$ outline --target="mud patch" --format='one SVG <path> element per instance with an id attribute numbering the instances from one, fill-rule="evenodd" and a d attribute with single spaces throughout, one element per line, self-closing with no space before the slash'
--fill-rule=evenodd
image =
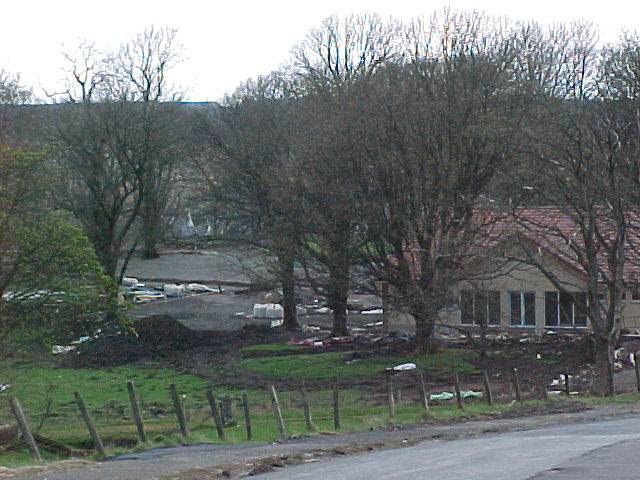
<path id="1" fill-rule="evenodd" d="M 224 354 L 231 351 L 237 351 L 239 347 L 261 342 L 270 342 L 281 340 L 279 333 L 268 327 L 254 326 L 247 326 L 235 331 L 201 331 L 191 330 L 169 315 L 153 315 L 136 321 L 131 331 L 115 331 L 105 333 L 93 341 L 81 344 L 78 350 L 68 355 L 61 364 L 66 367 L 90 367 L 95 368 L 119 366 L 147 359 L 179 359 L 186 352 L 197 352 L 204 348 L 217 354 Z"/>

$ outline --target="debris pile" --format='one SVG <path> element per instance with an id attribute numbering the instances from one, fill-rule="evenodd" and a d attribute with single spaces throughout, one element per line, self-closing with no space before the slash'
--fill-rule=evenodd
<path id="1" fill-rule="evenodd" d="M 171 298 L 181 298 L 186 296 L 213 293 L 224 293 L 223 287 L 212 288 L 200 283 L 170 284 L 165 284 L 161 286 L 147 286 L 145 283 L 139 282 L 137 278 L 131 277 L 124 277 L 122 281 L 122 293 L 124 298 L 138 304 L 152 301 L 165 300 Z"/>

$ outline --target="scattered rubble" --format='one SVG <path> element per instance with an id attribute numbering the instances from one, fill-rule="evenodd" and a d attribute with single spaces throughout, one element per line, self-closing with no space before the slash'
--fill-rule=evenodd
<path id="1" fill-rule="evenodd" d="M 283 318 L 284 314 L 284 310 L 282 305 L 274 303 L 267 303 L 265 304 L 255 304 L 253 314 L 254 318 L 275 319 L 279 319 Z"/>
<path id="2" fill-rule="evenodd" d="M 387 371 L 397 371 L 395 372 L 402 371 L 415 370 L 416 368 L 416 364 L 414 363 L 404 363 L 391 368 L 388 368 Z"/>
<path id="3" fill-rule="evenodd" d="M 455 398 L 455 394 L 450 392 L 445 391 L 438 394 L 432 394 L 428 397 L 430 401 L 444 401 L 451 400 Z M 466 399 L 467 398 L 482 398 L 483 395 L 482 392 L 478 392 L 471 390 L 461 390 L 460 393 L 462 398 Z"/>
<path id="4" fill-rule="evenodd" d="M 363 310 L 359 313 L 366 315 L 382 315 L 384 312 L 382 308 L 375 308 L 377 309 Z"/>
<path id="5" fill-rule="evenodd" d="M 191 295 L 215 293 L 222 294 L 225 290 L 220 286 L 217 288 L 212 288 L 200 283 L 170 284 L 164 284 L 161 286 L 148 286 L 144 283 L 139 282 L 137 278 L 131 277 L 124 277 L 122 283 L 123 290 L 122 291 L 123 297 L 136 303 L 146 303 L 151 301 L 164 300 L 171 298 L 180 298 Z"/>
<path id="6" fill-rule="evenodd" d="M 75 346 L 73 346 L 53 345 L 52 348 L 51 353 L 55 355 L 60 354 L 65 354 L 69 353 L 74 350 L 75 350 Z"/>

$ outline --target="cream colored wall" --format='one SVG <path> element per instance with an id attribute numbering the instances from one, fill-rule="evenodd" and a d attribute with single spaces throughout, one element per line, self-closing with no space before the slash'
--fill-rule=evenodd
<path id="1" fill-rule="evenodd" d="M 500 291 L 501 327 L 510 327 L 510 318 L 509 291 L 535 291 L 535 327 L 525 327 L 540 333 L 550 327 L 545 327 L 544 310 L 544 291 L 558 291 L 553 283 L 549 280 L 536 268 L 516 261 L 512 260 L 490 265 L 483 270 L 488 272 L 486 278 L 478 278 L 458 283 L 458 290 L 485 290 Z M 559 280 L 567 290 L 576 292 L 585 291 L 585 284 L 578 274 L 573 272 L 567 267 L 552 258 L 545 258 L 546 265 L 552 269 Z M 458 307 L 453 310 L 441 313 L 441 319 L 443 323 L 451 325 L 460 325 L 460 311 Z M 638 314 L 638 319 L 640 322 L 640 301 L 633 312 Z"/>
<path id="2" fill-rule="evenodd" d="M 457 291 L 464 290 L 477 290 L 500 291 L 501 327 L 510 327 L 510 309 L 508 291 L 535 291 L 535 313 L 536 321 L 535 332 L 540 333 L 550 327 L 545 327 L 544 316 L 544 291 L 557 291 L 555 285 L 550 281 L 536 268 L 516 261 L 511 260 L 503 262 L 486 262 L 484 270 L 487 274 L 485 278 L 477 278 L 459 283 Z M 542 258 L 547 268 L 554 272 L 558 279 L 568 291 L 580 292 L 586 290 L 584 279 L 576 272 L 552 256 L 546 255 Z M 628 330 L 640 332 L 640 301 L 627 300 L 622 302 L 621 321 L 621 327 Z M 460 325 L 460 311 L 457 307 L 440 313 L 442 323 L 450 325 Z M 629 290 L 627 298 L 632 298 Z M 554 327 L 561 331 L 564 327 Z M 521 327 L 533 329 L 533 327 Z"/>
<path id="3" fill-rule="evenodd" d="M 621 319 L 622 328 L 630 330 L 636 330 L 640 331 L 640 301 L 624 301 L 623 303 Z"/>

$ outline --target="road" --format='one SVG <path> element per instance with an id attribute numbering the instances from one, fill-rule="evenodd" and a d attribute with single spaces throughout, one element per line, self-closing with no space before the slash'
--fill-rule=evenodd
<path id="1" fill-rule="evenodd" d="M 382 451 L 340 459 L 291 467 L 259 476 L 263 480 L 273 479 L 286 480 L 314 479 L 367 480 L 374 479 L 413 480 L 419 479 L 476 480 L 523 480 L 578 479 L 582 480 L 613 479 L 640 479 L 640 464 L 637 460 L 640 453 L 640 417 L 631 419 L 587 424 L 554 427 L 524 432 L 515 432 L 441 443 L 428 442 L 402 449 Z"/>

